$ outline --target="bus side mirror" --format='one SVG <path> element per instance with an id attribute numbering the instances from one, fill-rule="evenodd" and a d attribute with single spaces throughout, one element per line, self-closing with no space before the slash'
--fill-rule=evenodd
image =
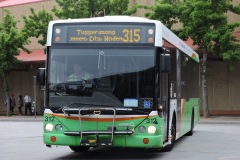
<path id="1" fill-rule="evenodd" d="M 160 57 L 160 62 L 161 72 L 164 73 L 169 73 L 171 68 L 170 55 L 171 54 L 161 54 Z"/>
<path id="2" fill-rule="evenodd" d="M 37 82 L 39 85 L 43 85 L 44 87 L 45 83 L 45 74 L 46 68 L 39 68 L 37 72 Z"/>

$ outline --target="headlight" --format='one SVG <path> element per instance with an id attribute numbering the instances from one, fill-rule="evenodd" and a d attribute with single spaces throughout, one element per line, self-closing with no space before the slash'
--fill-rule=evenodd
<path id="1" fill-rule="evenodd" d="M 50 132 L 53 131 L 54 126 L 50 123 L 48 123 L 47 125 L 46 123 L 45 130 Z"/>
<path id="2" fill-rule="evenodd" d="M 140 126 L 139 125 L 138 130 L 140 133 L 144 133 L 146 130 L 144 126 Z"/>
<path id="3" fill-rule="evenodd" d="M 62 129 L 62 125 L 61 124 L 57 124 L 55 127 L 55 128 L 57 131 L 61 131 Z"/>
<path id="4" fill-rule="evenodd" d="M 150 134 L 154 134 L 156 131 L 156 127 L 154 126 L 149 126 L 148 129 L 148 133 Z"/>

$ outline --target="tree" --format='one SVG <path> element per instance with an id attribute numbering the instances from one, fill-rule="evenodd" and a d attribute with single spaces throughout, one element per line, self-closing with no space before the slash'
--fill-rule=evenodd
<path id="1" fill-rule="evenodd" d="M 69 1 L 63 0 L 56 0 L 57 4 L 58 2 L 59 7 L 53 6 L 55 7 L 51 10 L 55 13 L 55 15 L 61 19 L 74 18 L 81 18 L 98 17 L 108 15 L 130 15 L 136 12 L 137 10 L 137 4 L 135 4 L 133 8 L 128 8 L 129 2 L 129 0 L 73 0 Z"/>
<path id="2" fill-rule="evenodd" d="M 191 38 L 194 45 L 198 45 L 199 49 L 203 51 L 202 58 L 201 69 L 202 67 L 202 90 L 203 112 L 205 118 L 209 116 L 208 98 L 207 85 L 207 55 L 211 53 L 217 55 L 230 63 L 231 67 L 240 60 L 240 48 L 238 39 L 232 33 L 235 28 L 239 26 L 239 23 L 228 23 L 226 12 L 232 12 L 236 14 L 240 14 L 240 6 L 233 6 L 232 0 L 186 0 L 182 1 L 178 0 L 158 0 L 156 6 L 152 7 L 152 11 L 146 15 L 151 18 L 156 18 L 161 15 L 159 20 L 166 22 L 170 26 L 179 20 L 182 23 L 183 27 L 179 32 L 177 32 L 180 37 L 185 38 Z"/>
<path id="3" fill-rule="evenodd" d="M 16 25 L 17 23 L 14 18 L 15 17 L 11 16 L 10 11 L 6 10 L 4 10 L 5 15 L 6 14 L 3 18 L 3 20 L 0 24 L 0 62 L 1 60 L 0 67 L 0 75 L 3 80 L 3 89 L 6 94 L 7 102 L 7 116 L 9 116 L 9 107 L 10 103 L 8 91 L 9 93 L 10 89 L 8 82 L 8 75 L 11 69 L 12 69 L 17 66 L 20 62 L 16 57 L 20 52 L 19 48 L 20 49 L 21 49 L 29 53 L 30 53 L 28 49 L 23 46 L 27 44 L 28 44 L 28 39 L 26 35 L 23 31 L 18 31 L 18 29 Z"/>
<path id="4" fill-rule="evenodd" d="M 156 3 L 152 6 L 141 5 L 138 7 L 146 9 L 151 12 L 147 12 L 145 15 L 145 16 L 151 19 L 153 19 L 161 21 L 166 27 L 170 28 L 175 24 L 179 22 L 179 14 L 180 16 L 179 6 L 181 6 L 181 0 L 156 0 Z"/>
<path id="5" fill-rule="evenodd" d="M 43 6 L 42 8 L 37 14 L 33 8 L 30 8 L 31 12 L 31 14 L 29 17 L 23 16 L 23 18 L 25 25 L 23 29 L 23 31 L 27 33 L 28 37 L 35 37 L 40 39 L 37 42 L 43 46 L 45 46 L 47 37 L 47 32 L 48 24 L 52 19 L 53 21 L 53 15 L 45 10 Z M 40 38 L 38 37 L 42 37 Z"/>
<path id="6" fill-rule="evenodd" d="M 85 18 L 102 16 L 107 15 L 130 15 L 136 12 L 137 10 L 137 4 L 135 4 L 133 8 L 128 9 L 129 1 L 130 0 L 70 0 L 56 0 L 58 7 L 54 6 L 52 10 L 56 17 L 61 18 L 59 19 L 76 18 Z M 46 11 L 43 6 L 42 8 L 39 12 L 35 12 L 34 8 L 30 8 L 31 12 L 31 15 L 27 17 L 23 16 L 24 21 L 25 25 L 23 30 L 26 32 L 29 37 L 32 37 L 39 38 L 38 43 L 42 45 L 43 46 L 46 44 L 47 34 L 48 23 L 52 20 L 53 20 L 53 14 L 47 11 Z"/>

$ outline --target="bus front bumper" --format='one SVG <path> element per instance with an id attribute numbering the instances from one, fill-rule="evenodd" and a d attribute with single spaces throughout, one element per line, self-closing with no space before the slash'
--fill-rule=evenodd
<path id="1" fill-rule="evenodd" d="M 141 148 L 161 148 L 163 145 L 163 139 L 162 135 L 114 135 L 113 141 L 112 141 L 111 145 L 105 145 L 107 146 L 122 147 Z M 80 136 L 70 136 L 63 134 L 44 133 L 43 136 L 44 143 L 48 146 L 54 145 L 65 146 L 80 146 Z M 89 139 L 89 141 L 96 138 L 94 137 L 96 136 L 83 136 L 83 139 Z M 111 139 L 111 136 L 99 136 L 99 139 Z M 97 143 L 97 146 L 100 146 L 99 143 Z M 92 146 L 96 147 L 96 145 L 89 145 Z"/>

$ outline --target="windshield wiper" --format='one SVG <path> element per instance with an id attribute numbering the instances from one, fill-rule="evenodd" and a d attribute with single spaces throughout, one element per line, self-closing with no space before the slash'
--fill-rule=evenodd
<path id="1" fill-rule="evenodd" d="M 105 109 L 103 108 L 98 108 L 101 107 L 110 107 L 114 108 L 117 112 L 133 112 L 143 114 L 149 114 L 149 111 L 142 110 L 138 109 L 128 108 L 118 108 L 114 106 L 110 105 L 97 104 L 83 103 L 71 103 L 69 104 L 68 104 L 62 107 L 57 109 L 57 110 L 54 111 L 57 112 L 61 111 L 65 112 L 68 112 L 75 111 L 75 112 L 80 109 L 78 109 L 74 108 L 77 107 L 87 107 L 92 106 L 89 108 L 96 109 Z M 74 106 L 76 106 L 74 107 L 70 107 L 74 105 Z"/>
<path id="2" fill-rule="evenodd" d="M 66 105 L 62 107 L 61 107 L 54 111 L 57 112 L 58 112 L 65 108 L 70 106 L 74 104 L 78 104 L 76 103 L 71 103 Z"/>
<path id="3" fill-rule="evenodd" d="M 62 107 L 57 109 L 57 110 L 54 111 L 57 112 L 58 112 L 64 109 L 65 107 L 67 111 L 68 109 L 69 111 L 69 107 L 70 109 L 72 105 L 73 105 L 77 107 L 83 107 L 92 106 L 93 108 L 96 107 L 113 107 L 115 106 L 107 105 L 94 104 L 86 103 L 71 103 L 69 104 L 68 104 Z M 74 108 L 73 106 L 72 108 Z"/>
<path id="4" fill-rule="evenodd" d="M 139 109 L 135 109 L 132 111 L 139 113 L 149 114 L 150 111 L 141 110 Z"/>
<path id="5" fill-rule="evenodd" d="M 98 104 L 84 103 L 73 103 L 82 107 L 86 106 L 99 107 L 115 107 L 111 105 Z M 66 106 L 67 107 L 70 105 Z"/>
<path id="6" fill-rule="evenodd" d="M 133 112 L 140 113 L 149 114 L 149 112 L 143 110 L 132 108 L 116 108 L 116 111 L 124 111 Z"/>

